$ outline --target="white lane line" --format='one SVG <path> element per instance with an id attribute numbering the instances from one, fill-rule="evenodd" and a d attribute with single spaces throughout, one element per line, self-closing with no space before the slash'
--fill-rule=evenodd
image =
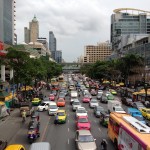
<path id="1" fill-rule="evenodd" d="M 69 138 L 68 140 L 68 146 L 69 144 Z"/>
<path id="2" fill-rule="evenodd" d="M 100 130 L 102 129 L 98 128 L 100 132 L 102 131 Z"/>
<path id="3" fill-rule="evenodd" d="M 68 127 L 68 131 L 69 133 L 69 129 Z"/>

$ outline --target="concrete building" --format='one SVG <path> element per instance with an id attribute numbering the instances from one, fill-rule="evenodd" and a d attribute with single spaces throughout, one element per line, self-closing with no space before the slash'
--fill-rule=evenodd
<path id="1" fill-rule="evenodd" d="M 0 41 L 4 42 L 5 43 L 10 45 L 14 45 L 15 41 L 14 37 L 15 25 L 15 11 L 16 13 L 15 8 L 16 6 L 15 5 L 16 1 L 14 0 L 0 0 Z"/>
<path id="2" fill-rule="evenodd" d="M 57 47 L 56 49 L 56 43 L 57 45 L 56 41 L 57 42 L 53 32 L 51 30 L 49 33 L 49 47 L 50 51 L 56 51 Z"/>
<path id="3" fill-rule="evenodd" d="M 89 45 L 85 46 L 84 57 L 84 63 L 95 63 L 97 61 L 102 61 L 106 59 L 106 57 L 110 56 L 111 52 L 111 44 L 107 42 L 103 43 L 99 43 L 96 45 Z"/>
<path id="4" fill-rule="evenodd" d="M 47 38 L 39 37 L 37 40 L 37 42 L 42 43 L 47 50 L 48 50 L 48 45 Z"/>
<path id="5" fill-rule="evenodd" d="M 150 34 L 150 17 L 149 19 L 150 12 L 142 10 L 130 8 L 119 8 L 121 9 L 116 9 L 114 10 L 114 14 L 111 15 L 111 34 L 112 50 L 114 51 L 118 51 L 118 47 L 121 42 L 122 45 L 122 36 L 127 35 L 131 35 L 129 34 L 136 35 Z"/>
<path id="6" fill-rule="evenodd" d="M 25 43 L 36 42 L 39 36 L 39 23 L 35 15 L 31 22 L 29 22 L 29 30 L 26 26 L 24 29 L 24 35 Z"/>

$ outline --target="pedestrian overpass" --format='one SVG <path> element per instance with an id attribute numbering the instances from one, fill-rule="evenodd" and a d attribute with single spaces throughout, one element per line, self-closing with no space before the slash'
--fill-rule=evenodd
<path id="1" fill-rule="evenodd" d="M 81 66 L 85 65 L 86 64 L 92 64 L 90 63 L 83 63 L 69 62 L 64 62 L 66 63 L 61 63 L 63 72 L 66 73 L 70 72 L 75 73 L 79 73 L 80 71 Z"/>

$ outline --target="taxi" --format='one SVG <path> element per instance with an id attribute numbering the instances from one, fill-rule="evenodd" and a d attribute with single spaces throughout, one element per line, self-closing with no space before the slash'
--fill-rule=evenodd
<path id="1" fill-rule="evenodd" d="M 57 106 L 60 107 L 65 107 L 65 102 L 64 98 L 59 98 L 57 101 Z"/>
<path id="2" fill-rule="evenodd" d="M 58 110 L 56 116 L 57 114 L 58 119 L 57 123 L 61 123 L 59 124 L 63 123 L 66 123 L 67 115 L 65 110 Z"/>
<path id="3" fill-rule="evenodd" d="M 140 110 L 143 116 L 144 117 L 149 120 L 150 120 L 150 109 L 146 108 L 144 108 L 140 109 Z"/>
<path id="4" fill-rule="evenodd" d="M 4 149 L 7 150 L 26 150 L 24 146 L 20 144 L 13 144 L 8 146 Z"/>
<path id="5" fill-rule="evenodd" d="M 39 105 L 41 102 L 42 101 L 38 98 L 33 98 L 32 103 L 32 105 Z"/>
<path id="6" fill-rule="evenodd" d="M 111 94 L 116 95 L 117 95 L 117 92 L 113 89 L 111 89 L 109 90 Z"/>
<path id="7" fill-rule="evenodd" d="M 50 94 L 49 97 L 50 101 L 55 101 L 55 95 L 54 94 Z"/>

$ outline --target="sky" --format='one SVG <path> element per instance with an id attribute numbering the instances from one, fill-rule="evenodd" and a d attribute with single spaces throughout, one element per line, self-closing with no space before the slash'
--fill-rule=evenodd
<path id="1" fill-rule="evenodd" d="M 57 50 L 62 50 L 62 57 L 66 62 L 70 62 L 77 61 L 77 57 L 84 56 L 84 47 L 87 45 L 96 45 L 100 42 L 110 41 L 110 29 L 111 15 L 113 14 L 113 10 L 119 8 L 134 8 L 143 10 L 150 11 L 150 0 L 16 0 L 16 31 L 18 38 L 18 43 L 22 43 L 24 40 L 24 27 L 29 27 L 29 23 L 33 18 L 35 14 L 39 22 L 39 37 L 46 37 L 49 41 L 49 31 L 53 31 L 54 34 L 57 40 Z"/>

